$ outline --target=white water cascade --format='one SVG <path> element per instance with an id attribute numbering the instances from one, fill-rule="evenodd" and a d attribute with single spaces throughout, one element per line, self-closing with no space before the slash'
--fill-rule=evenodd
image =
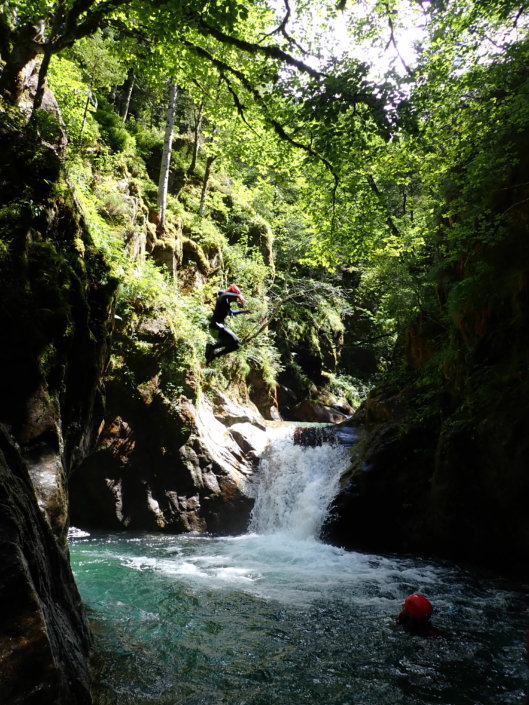
<path id="1" fill-rule="evenodd" d="M 325 443 L 314 447 L 294 444 L 294 429 L 290 427 L 270 430 L 271 443 L 267 454 L 261 461 L 257 493 L 249 529 L 257 534 L 287 534 L 298 540 L 317 538 L 324 522 L 331 502 L 338 492 L 340 478 L 350 462 L 350 449 L 338 443 Z"/>

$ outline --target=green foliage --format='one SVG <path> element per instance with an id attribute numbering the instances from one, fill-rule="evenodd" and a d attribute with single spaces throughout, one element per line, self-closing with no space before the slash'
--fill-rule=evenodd
<path id="1" fill-rule="evenodd" d="M 121 43 L 115 39 L 109 31 L 103 32 L 98 30 L 91 36 L 86 37 L 75 43 L 71 53 L 83 70 L 86 82 L 91 89 L 98 90 L 122 83 L 125 79 L 126 73 L 120 54 Z"/>
<path id="2" fill-rule="evenodd" d="M 152 154 L 155 149 L 161 152 L 163 145 L 163 134 L 161 130 L 157 128 L 149 127 L 137 120 L 132 115 L 127 122 L 127 130 L 135 137 L 136 152 L 142 159 L 147 160 Z"/>
<path id="3" fill-rule="evenodd" d="M 371 385 L 366 384 L 363 380 L 348 375 L 340 374 L 341 375 L 330 374 L 329 377 L 328 391 L 339 399 L 345 399 L 355 410 L 368 395 Z"/>
<path id="4" fill-rule="evenodd" d="M 297 12 L 304 22 L 291 18 L 287 33 L 270 33 L 275 16 L 268 6 L 244 1 L 215 4 L 199 1 L 127 4 L 127 13 L 115 1 L 87 9 L 83 27 L 90 25 L 89 35 L 51 62 L 50 83 L 59 100 L 70 143 L 80 147 L 81 155 L 71 148 L 69 170 L 79 190 L 95 241 L 122 281 L 118 309 L 122 344 L 128 334 L 140 352 L 147 344 L 141 332 L 146 320 L 165 319 L 179 355 L 178 388 L 182 388 L 182 371 L 187 365 L 206 384 L 241 384 L 251 370 L 259 369 L 270 386 L 284 368 L 306 395 L 315 379 L 357 403 L 364 391 L 361 384 L 413 352 L 405 349 L 406 331 L 428 327 L 428 360 L 421 358 L 416 377 L 428 404 L 434 389 L 451 384 L 461 397 L 483 387 L 476 370 L 493 358 L 510 332 L 523 339 L 523 308 L 519 291 L 523 289 L 528 258 L 524 244 L 529 123 L 526 14 L 510 0 L 437 2 L 422 4 L 424 32 L 416 64 L 399 72 L 398 32 L 419 10 L 416 3 L 403 0 L 349 6 L 340 17 L 355 42 L 366 48 L 364 59 L 377 49 L 397 50 L 384 76 L 377 76 L 363 59 L 328 49 L 330 29 L 336 17 L 335 2 L 298 3 Z M 148 256 L 155 237 L 156 185 L 162 148 L 167 80 L 177 81 L 179 92 L 167 216 L 178 264 L 177 282 L 163 275 Z M 243 285 L 254 313 L 234 323 L 246 345 L 205 372 L 201 364 L 213 291 L 235 281 Z M 117 114 L 126 97 L 125 76 L 133 67 L 135 84 L 127 124 Z M 137 42 L 100 28 L 111 17 L 139 36 Z M 22 16 L 46 15 L 52 6 L 29 1 L 17 3 Z M 317 70 L 306 64 L 295 42 L 310 47 Z M 216 157 L 208 185 L 204 183 L 206 158 Z M 202 218 L 198 214 L 203 186 L 209 189 Z M 131 254 L 139 237 L 148 248 Z M 190 170 L 195 143 L 198 158 Z M 200 277 L 193 277 L 199 261 Z"/>
<path id="5" fill-rule="evenodd" d="M 49 75 L 50 87 L 56 97 L 61 109 L 61 113 L 70 142 L 75 144 L 81 134 L 86 104 L 90 97 L 90 91 L 84 80 L 81 68 L 74 62 L 62 56 L 54 56 L 50 64 Z M 93 146 L 99 138 L 99 131 L 97 123 L 93 120 L 93 105 L 89 105 L 89 109 L 83 133 L 83 146 Z"/>
<path id="6" fill-rule="evenodd" d="M 245 291 L 249 290 L 255 293 L 263 294 L 263 286 L 270 277 L 270 270 L 264 263 L 261 253 L 253 249 L 248 249 L 243 243 L 226 247 L 224 256 L 225 274 L 224 273 L 225 281 L 231 281 L 244 282 L 246 286 Z"/>
<path id="7" fill-rule="evenodd" d="M 100 132 L 103 139 L 113 152 L 135 153 L 135 139 L 124 126 L 120 118 L 113 110 L 107 101 L 100 99 L 98 108 L 94 115 L 95 119 L 99 125 Z"/>

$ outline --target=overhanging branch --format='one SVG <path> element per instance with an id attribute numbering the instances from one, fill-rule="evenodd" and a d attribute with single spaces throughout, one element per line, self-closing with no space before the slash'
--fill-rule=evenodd
<path id="1" fill-rule="evenodd" d="M 409 66 L 407 65 L 399 51 L 395 38 L 393 21 L 391 15 L 391 11 L 387 2 L 385 5 L 387 13 L 389 27 L 390 29 L 390 38 L 386 47 L 386 50 L 391 43 L 393 45 L 400 60 L 404 68 L 409 75 L 413 75 L 413 72 Z"/>
<path id="2" fill-rule="evenodd" d="M 291 15 L 291 11 L 290 6 L 288 0 L 283 0 L 286 10 L 285 16 L 279 26 L 271 32 L 264 35 L 262 42 L 266 38 L 275 34 L 280 33 L 284 36 L 288 43 L 296 47 L 300 52 L 306 56 L 308 55 L 308 52 L 303 49 L 297 42 L 296 40 L 287 33 L 286 28 Z"/>
<path id="3" fill-rule="evenodd" d="M 89 12 L 95 3 L 95 0 L 77 0 L 72 7 L 66 14 L 65 30 L 57 39 L 53 45 L 52 53 L 56 53 L 66 48 L 70 47 L 79 39 L 89 36 L 97 31 L 115 10 L 127 4 L 131 4 L 131 0 L 111 0 L 98 4 L 96 8 Z M 80 16 L 86 13 L 81 23 L 78 23 Z"/>
<path id="4" fill-rule="evenodd" d="M 250 125 L 246 118 L 245 111 L 245 107 L 240 99 L 238 95 L 225 73 L 221 73 L 221 77 L 225 84 L 234 101 L 237 111 L 239 115 L 248 128 L 255 134 L 257 134 L 256 130 Z"/>
<path id="5" fill-rule="evenodd" d="M 236 69 L 213 55 L 207 50 L 190 42 L 189 40 L 182 38 L 182 42 L 190 49 L 207 60 L 218 69 L 221 75 L 231 74 L 237 78 L 243 86 L 263 108 L 266 122 L 271 126 L 279 137 L 293 146 L 304 151 L 314 158 L 323 163 L 333 176 L 335 182 L 334 195 L 339 181 L 332 165 L 325 157 L 318 153 L 309 146 L 302 143 L 296 140 L 287 133 L 283 125 L 269 114 L 269 110 L 265 100 L 259 91 L 249 80 L 242 71 Z M 244 106 L 237 96 L 236 103 L 236 107 L 244 112 Z M 234 96 L 235 92 L 231 85 L 230 93 Z"/>
<path id="6" fill-rule="evenodd" d="M 372 175 L 367 173 L 366 178 L 368 183 L 372 190 L 376 195 L 381 203 L 383 203 L 383 197 Z M 387 221 L 386 221 L 391 231 L 396 237 L 401 238 L 401 234 L 394 222 L 392 217 L 388 213 Z"/>
<path id="7" fill-rule="evenodd" d="M 315 78 L 320 78 L 325 75 L 321 72 L 317 71 L 304 62 L 296 59 L 276 45 L 266 46 L 246 41 L 226 34 L 220 30 L 207 24 L 202 18 L 198 22 L 198 29 L 206 36 L 211 36 L 221 43 L 233 46 L 243 51 L 253 54 L 260 54 L 272 59 L 278 60 L 301 71 Z"/>

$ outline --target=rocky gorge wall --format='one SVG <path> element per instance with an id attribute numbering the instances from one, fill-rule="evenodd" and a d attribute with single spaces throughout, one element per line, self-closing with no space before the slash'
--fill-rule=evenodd
<path id="1" fill-rule="evenodd" d="M 100 255 L 95 252 L 77 204 L 65 182 L 62 170 L 63 136 L 55 120 L 28 127 L 19 111 L 0 112 L 0 328 L 2 339 L 0 350 L 0 553 L 0 603 L 3 607 L 0 622 L 0 702 L 71 705 L 90 703 L 90 678 L 87 661 L 92 641 L 86 617 L 70 568 L 66 540 L 69 517 L 67 475 L 90 451 L 103 414 L 101 375 L 108 359 L 114 283 Z"/>
<path id="2" fill-rule="evenodd" d="M 59 546 L 57 540 L 39 507 L 32 482 L 21 454 L 4 426 L 0 426 L 0 665 L 0 696 L 3 703 L 82 705 L 91 703 L 88 658 L 91 642 L 91 637 L 83 606 L 72 575 L 64 546 Z"/>
<path id="3" fill-rule="evenodd" d="M 526 384 L 519 384 L 517 389 L 506 389 L 496 400 L 496 404 L 468 422 L 456 423 L 454 418 L 420 418 L 419 390 L 412 388 L 400 390 L 389 386 L 373 390 L 366 401 L 348 423 L 354 428 L 357 442 L 353 448 L 351 467 L 342 480 L 342 488 L 334 503 L 325 531 L 325 540 L 352 549 L 433 554 L 526 575 L 529 558 L 529 431 Z"/>
<path id="4" fill-rule="evenodd" d="M 213 400 L 200 396 L 195 402 L 183 396 L 172 405 L 159 394 L 147 399 L 130 399 L 115 406 L 110 402 L 94 453 L 82 463 L 70 478 L 71 521 L 79 528 L 129 529 L 178 533 L 189 531 L 235 534 L 245 532 L 253 502 L 253 479 L 258 461 L 269 443 L 262 417 L 255 407 L 238 405 L 217 391 Z"/>
<path id="5" fill-rule="evenodd" d="M 335 520 L 329 527 L 329 538 L 344 545 L 369 547 L 376 550 L 436 552 L 449 557 L 496 566 L 502 570 L 527 573 L 529 562 L 529 319 L 529 241 L 527 235 L 529 191 L 529 166 L 526 158 L 529 134 L 525 128 L 508 135 L 513 157 L 506 168 L 490 172 L 490 181 L 483 182 L 471 198 L 460 201 L 458 215 L 438 222 L 439 259 L 430 273 L 434 295 L 400 339 L 398 367 L 385 385 L 373 391 L 354 419 L 360 440 L 353 453 L 353 464 L 337 502 Z M 455 195 L 448 187 L 445 197 L 448 206 Z M 464 163 L 456 171 L 463 174 L 472 167 Z M 458 237 L 463 222 L 465 238 Z M 499 153 L 504 154 L 507 146 L 500 144 Z"/>

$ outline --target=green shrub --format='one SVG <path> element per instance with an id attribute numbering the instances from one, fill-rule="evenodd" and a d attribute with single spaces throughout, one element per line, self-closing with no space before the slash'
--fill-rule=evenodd
<path id="1" fill-rule="evenodd" d="M 130 153 L 134 151 L 136 144 L 135 139 L 128 131 L 123 124 L 121 118 L 117 115 L 106 101 L 101 101 L 100 105 L 96 111 L 94 116 L 100 127 L 101 136 L 111 149 L 115 152 L 125 152 Z"/>
<path id="2" fill-rule="evenodd" d="M 155 150 L 162 151 L 164 138 L 163 131 L 157 128 L 150 128 L 137 121 L 134 116 L 130 116 L 126 124 L 129 132 L 135 137 L 136 143 L 136 151 L 139 156 L 146 160 L 150 157 Z"/>

